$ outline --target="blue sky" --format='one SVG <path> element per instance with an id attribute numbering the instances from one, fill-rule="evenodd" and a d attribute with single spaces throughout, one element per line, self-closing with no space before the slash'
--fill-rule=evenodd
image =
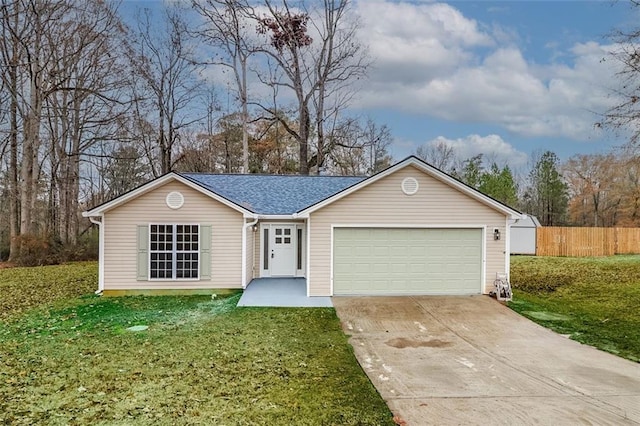
<path id="1" fill-rule="evenodd" d="M 466 158 L 479 153 L 517 168 L 525 168 L 531 152 L 551 149 L 563 160 L 577 153 L 604 152 L 624 142 L 624 138 L 598 131 L 593 124 L 599 120 L 596 113 L 604 111 L 615 102 L 610 90 L 616 87 L 615 67 L 608 53 L 614 45 L 606 37 L 614 28 L 632 25 L 640 21 L 640 8 L 632 9 L 626 2 L 590 1 L 504 1 L 402 2 L 387 0 L 360 0 L 357 7 L 363 22 L 362 38 L 369 41 L 376 63 L 366 87 L 359 98 L 356 110 L 388 125 L 396 138 L 391 151 L 397 159 L 408 155 L 420 145 L 444 141 L 454 146 L 461 157 Z"/>
<path id="2" fill-rule="evenodd" d="M 533 152 L 551 150 L 564 160 L 575 154 L 605 152 L 625 142 L 624 138 L 608 134 L 593 126 L 599 119 L 598 114 L 615 104 L 615 98 L 611 94 L 618 82 L 614 76 L 616 68 L 608 53 L 616 47 L 605 36 L 615 28 L 627 27 L 640 24 L 640 8 L 632 9 L 626 1 L 447 1 L 354 0 L 354 9 L 361 19 L 360 38 L 368 45 L 374 64 L 351 109 L 352 114 L 371 117 L 380 124 L 388 124 L 394 137 L 391 153 L 398 160 L 413 153 L 419 146 L 443 142 L 453 146 L 461 160 L 482 153 L 487 159 L 510 165 L 514 170 L 525 170 Z M 121 7 L 122 14 L 129 17 L 137 7 L 155 7 L 163 2 L 128 0 Z"/>

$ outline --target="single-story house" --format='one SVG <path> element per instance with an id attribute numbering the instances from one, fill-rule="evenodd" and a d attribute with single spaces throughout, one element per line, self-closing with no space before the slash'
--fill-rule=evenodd
<path id="1" fill-rule="evenodd" d="M 528 215 L 523 219 L 515 221 L 511 226 L 511 235 L 510 250 L 511 254 L 522 254 L 535 255 L 536 253 L 537 237 L 537 228 L 541 226 L 541 224 L 535 216 Z"/>
<path id="2" fill-rule="evenodd" d="M 509 225 L 524 215 L 470 187 L 419 159 L 412 156 L 370 177 L 196 174 L 171 172 L 82 214 L 100 226 L 99 292 L 117 294 L 154 290 L 180 290 L 243 289 L 256 277 L 305 277 L 308 296 L 441 294 L 445 295 L 490 293 L 497 273 L 509 274 Z"/>

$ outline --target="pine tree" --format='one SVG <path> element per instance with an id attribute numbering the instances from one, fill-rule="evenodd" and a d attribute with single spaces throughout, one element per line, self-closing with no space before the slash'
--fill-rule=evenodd
<path id="1" fill-rule="evenodd" d="M 566 221 L 568 201 L 568 188 L 562 176 L 558 170 L 559 160 L 555 153 L 549 151 L 545 151 L 536 163 L 529 174 L 529 185 L 523 197 L 523 207 L 525 211 L 536 216 L 543 226 L 558 226 L 564 224 Z"/>

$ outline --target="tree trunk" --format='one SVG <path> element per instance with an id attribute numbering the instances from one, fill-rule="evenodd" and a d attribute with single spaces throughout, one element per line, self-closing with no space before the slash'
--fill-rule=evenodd
<path id="1" fill-rule="evenodd" d="M 79 207 L 78 203 L 79 189 L 79 179 L 80 159 L 80 155 L 73 155 L 69 162 L 70 169 L 69 178 L 67 185 L 67 189 L 68 201 L 66 206 L 67 208 L 67 233 L 64 240 L 66 244 L 76 245 L 79 232 L 79 224 L 78 213 Z"/>
<path id="2" fill-rule="evenodd" d="M 36 194 L 36 182 L 35 178 L 36 172 L 36 158 L 39 141 L 40 117 L 42 109 L 39 82 L 41 75 L 38 63 L 31 66 L 37 69 L 32 72 L 31 80 L 29 109 L 24 131 L 23 152 L 21 168 L 21 186 L 20 209 L 21 213 L 20 230 L 20 235 L 35 234 L 35 226 L 34 209 Z"/>
<path id="3" fill-rule="evenodd" d="M 241 64 L 242 70 L 242 86 L 240 92 L 242 107 L 242 173 L 249 173 L 249 157 L 248 134 L 248 122 L 249 118 L 248 111 L 247 87 L 246 68 L 246 60 L 243 60 Z"/>
<path id="4" fill-rule="evenodd" d="M 9 221 L 10 251 L 9 260 L 14 261 L 18 254 L 20 247 L 18 239 L 20 228 L 19 192 L 18 165 L 18 58 L 19 54 L 18 47 L 18 41 L 12 36 L 12 56 L 9 70 L 10 90 L 11 99 L 10 108 L 10 148 L 9 171 Z M 14 28 L 18 27 L 18 13 L 14 14 Z"/>
<path id="5" fill-rule="evenodd" d="M 316 152 L 317 160 L 316 159 L 317 166 L 317 174 L 320 176 L 324 162 L 324 152 L 325 148 L 324 137 L 324 98 L 320 95 L 318 102 L 316 123 L 317 127 L 317 154 Z"/>
<path id="6" fill-rule="evenodd" d="M 44 67 L 41 62 L 43 29 L 42 17 L 39 10 L 34 10 L 34 23 L 32 52 L 28 62 L 29 72 L 29 102 L 27 106 L 27 113 L 24 125 L 23 151 L 20 175 L 21 179 L 20 210 L 21 214 L 20 227 L 20 235 L 26 235 L 36 233 L 36 223 L 34 213 L 37 196 L 37 157 L 40 140 L 40 125 L 43 103 L 43 75 Z"/>
<path id="7" fill-rule="evenodd" d="M 166 139 L 164 127 L 164 115 L 162 105 L 159 105 L 159 125 L 158 144 L 160 152 L 161 174 L 163 175 L 167 173 L 169 168 L 167 165 L 167 154 Z M 161 104 L 161 102 L 158 103 Z"/>
<path id="8" fill-rule="evenodd" d="M 309 175 L 308 158 L 308 149 L 309 127 L 310 124 L 308 108 L 305 105 L 300 108 L 299 121 L 300 119 L 299 130 L 299 171 L 300 175 Z"/>

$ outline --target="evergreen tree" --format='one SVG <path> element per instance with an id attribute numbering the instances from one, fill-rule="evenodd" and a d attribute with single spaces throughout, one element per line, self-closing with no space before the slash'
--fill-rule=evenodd
<path id="1" fill-rule="evenodd" d="M 523 207 L 525 211 L 536 216 L 543 226 L 558 226 L 564 224 L 566 221 L 568 201 L 568 188 L 562 176 L 558 170 L 559 160 L 555 153 L 549 151 L 545 151 L 535 164 L 529 175 L 529 184 L 523 198 Z"/>
<path id="2" fill-rule="evenodd" d="M 476 189 L 480 187 L 483 172 L 482 161 L 482 153 L 468 159 L 463 162 L 461 172 L 454 171 L 453 176 L 470 186 Z"/>
<path id="3" fill-rule="evenodd" d="M 518 202 L 517 193 L 517 188 L 511 169 L 505 165 L 501 170 L 494 161 L 488 171 L 484 172 L 480 177 L 479 190 L 499 201 L 511 206 L 513 206 Z"/>

